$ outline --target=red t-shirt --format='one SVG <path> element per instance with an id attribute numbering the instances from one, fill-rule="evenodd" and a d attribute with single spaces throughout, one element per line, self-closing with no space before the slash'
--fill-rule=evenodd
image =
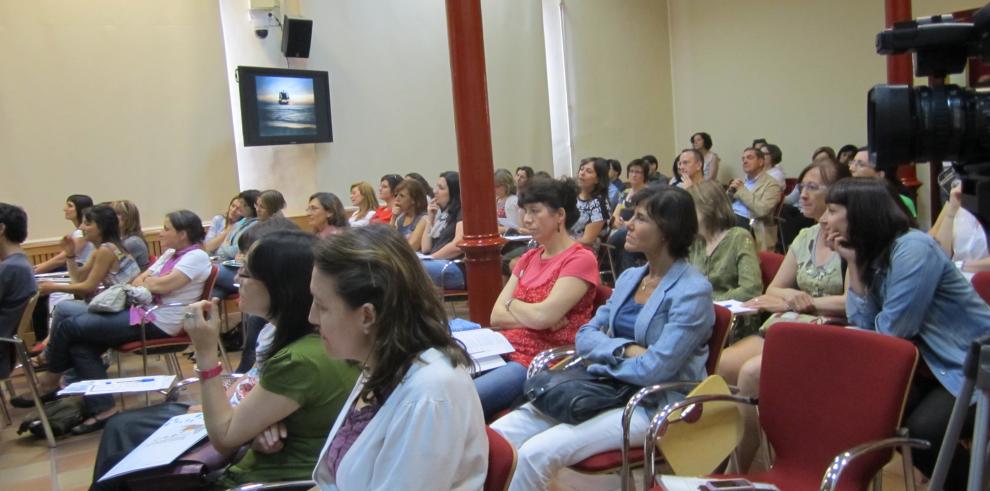
<path id="1" fill-rule="evenodd" d="M 547 259 L 541 257 L 545 250 L 542 246 L 526 252 L 517 263 L 512 274 L 518 278 L 518 283 L 512 297 L 527 303 L 537 303 L 547 299 L 558 277 L 574 277 L 585 281 L 591 286 L 585 294 L 565 316 L 567 322 L 564 327 L 554 330 L 547 329 L 537 330 L 526 328 L 505 329 L 501 331 L 514 347 L 516 351 L 508 355 L 509 359 L 527 367 L 535 355 L 545 350 L 574 343 L 577 330 L 589 321 L 593 315 L 593 304 L 596 288 L 600 281 L 597 261 L 593 253 L 578 242 L 557 255 Z"/>
<path id="2" fill-rule="evenodd" d="M 389 224 L 391 221 L 393 213 L 392 212 L 392 208 L 386 205 L 378 208 L 373 215 L 370 220 L 371 223 L 380 223 Z"/>

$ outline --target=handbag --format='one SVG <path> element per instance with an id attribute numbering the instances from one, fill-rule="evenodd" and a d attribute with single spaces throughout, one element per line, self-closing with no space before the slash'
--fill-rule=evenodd
<path id="1" fill-rule="evenodd" d="M 558 370 L 545 370 L 526 380 L 524 387 L 524 395 L 540 412 L 561 422 L 569 424 L 579 424 L 607 410 L 624 406 L 640 387 L 620 381 L 611 377 L 594 375 L 589 373 L 586 365 L 580 364 L 569 368 Z"/>
<path id="2" fill-rule="evenodd" d="M 92 298 L 88 306 L 89 311 L 95 313 L 114 313 L 123 311 L 127 305 L 128 298 L 125 284 L 117 284 L 109 287 Z"/>

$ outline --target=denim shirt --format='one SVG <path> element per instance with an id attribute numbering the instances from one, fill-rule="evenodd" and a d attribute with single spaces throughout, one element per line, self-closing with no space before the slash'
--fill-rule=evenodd
<path id="1" fill-rule="evenodd" d="M 895 240 L 891 250 L 889 266 L 878 271 L 865 296 L 860 296 L 851 290 L 847 292 L 846 308 L 848 320 L 856 326 L 911 340 L 918 346 L 921 356 L 939 382 L 954 396 L 958 396 L 964 379 L 962 368 L 969 344 L 978 337 L 990 332 L 990 309 L 960 272 L 940 248 L 936 241 L 923 232 L 912 229 Z"/>
<path id="2" fill-rule="evenodd" d="M 587 368 L 590 373 L 610 376 L 628 383 L 644 386 L 667 382 L 701 380 L 707 376 L 705 364 L 708 356 L 707 343 L 711 335 L 714 322 L 714 312 L 711 286 L 707 279 L 683 258 L 674 262 L 636 317 L 635 326 L 635 343 L 648 348 L 647 352 L 637 357 L 628 358 L 622 357 L 620 349 L 632 341 L 615 336 L 614 328 L 617 315 L 621 305 L 634 294 L 647 270 L 647 266 L 627 269 L 618 279 L 612 295 L 587 324 L 581 327 L 576 336 L 577 353 L 593 363 Z M 672 402 L 674 395 L 670 394 L 658 402 L 662 405 Z"/>

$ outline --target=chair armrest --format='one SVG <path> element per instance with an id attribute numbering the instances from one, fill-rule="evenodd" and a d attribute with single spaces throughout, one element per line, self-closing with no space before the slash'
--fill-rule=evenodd
<path id="1" fill-rule="evenodd" d="M 746 405 L 758 405 L 758 399 L 750 397 L 735 395 L 712 394 L 689 397 L 667 405 L 653 417 L 644 441 L 644 489 L 651 489 L 656 478 L 655 459 L 656 445 L 661 429 L 665 427 L 668 419 L 675 412 L 697 404 L 702 405 L 707 402 L 727 402 Z"/>
<path id="2" fill-rule="evenodd" d="M 576 355 L 577 352 L 575 346 L 564 346 L 553 348 L 540 352 L 531 362 L 527 370 L 527 378 L 531 378 L 538 373 L 548 368 L 550 364 L 562 358 Z"/>
<path id="3" fill-rule="evenodd" d="M 885 439 L 867 442 L 845 451 L 836 456 L 827 469 L 820 486 L 820 491 L 834 491 L 838 484 L 841 474 L 850 463 L 862 456 L 878 450 L 883 450 L 895 447 L 900 447 L 905 450 L 903 458 L 909 458 L 910 452 L 905 451 L 909 448 L 929 449 L 931 445 L 925 440 L 902 437 L 894 437 Z M 908 479 L 913 478 L 908 475 Z"/>
<path id="4" fill-rule="evenodd" d="M 228 490 L 229 491 L 252 491 L 275 490 L 308 490 L 318 485 L 314 481 L 308 480 L 301 480 L 299 481 L 292 481 L 269 483 L 251 483 L 242 485 Z"/>

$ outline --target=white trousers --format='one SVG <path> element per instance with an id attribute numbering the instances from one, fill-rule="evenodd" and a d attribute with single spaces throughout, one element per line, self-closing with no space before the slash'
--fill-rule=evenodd
<path id="1" fill-rule="evenodd" d="M 563 424 L 544 415 L 528 403 L 496 421 L 490 427 L 502 435 L 518 450 L 518 462 L 508 491 L 541 491 L 549 489 L 551 481 L 559 470 L 598 453 L 621 448 L 622 436 L 621 422 L 623 409 L 619 408 L 606 411 L 578 425 Z M 630 426 L 630 441 L 633 446 L 641 445 L 649 425 L 649 416 L 645 408 L 640 408 L 634 413 Z"/>

